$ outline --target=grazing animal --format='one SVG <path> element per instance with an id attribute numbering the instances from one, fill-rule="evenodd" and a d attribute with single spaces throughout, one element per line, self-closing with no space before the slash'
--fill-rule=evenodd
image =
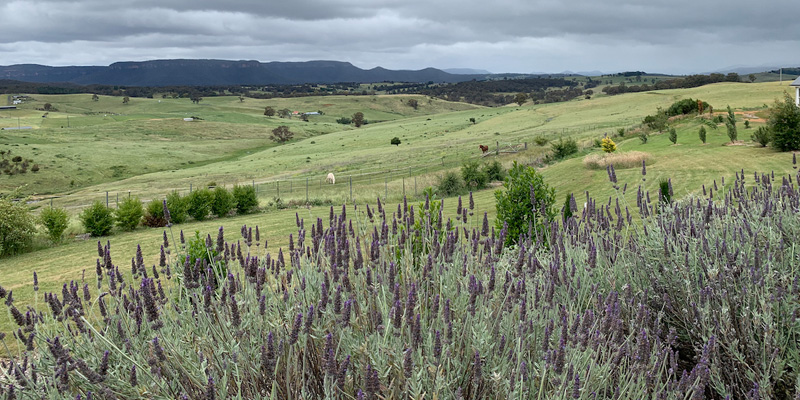
<path id="1" fill-rule="evenodd" d="M 483 153 L 489 152 L 487 151 L 489 150 L 488 146 L 483 145 L 479 145 L 480 148 Z"/>
<path id="2" fill-rule="evenodd" d="M 328 173 L 326 179 L 326 183 L 335 184 L 335 177 L 333 173 Z"/>

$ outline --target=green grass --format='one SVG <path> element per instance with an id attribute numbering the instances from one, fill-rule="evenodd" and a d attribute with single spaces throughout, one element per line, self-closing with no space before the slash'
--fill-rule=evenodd
<path id="1" fill-rule="evenodd" d="M 338 205 L 350 199 L 349 180 L 353 178 L 353 197 L 357 204 L 372 203 L 388 191 L 390 208 L 402 199 L 403 187 L 410 197 L 426 188 L 434 185 L 444 170 L 457 169 L 464 160 L 480 157 L 479 144 L 495 147 L 528 142 L 528 150 L 497 158 L 508 166 L 514 159 L 525 163 L 541 156 L 547 149 L 533 144 L 533 137 L 542 136 L 552 140 L 569 135 L 586 147 L 605 133 L 638 126 L 643 117 L 686 97 L 703 99 L 720 112 L 729 104 L 734 108 L 759 111 L 781 96 L 787 86 L 758 82 L 754 84 L 721 83 L 698 88 L 607 96 L 553 104 L 484 108 L 414 96 L 420 103 L 419 111 L 402 104 L 410 96 L 335 96 L 261 100 L 233 97 L 205 98 L 198 106 L 185 99 L 131 99 L 130 105 L 123 105 L 121 98 L 101 96 L 99 102 L 91 102 L 91 95 L 34 96 L 37 100 L 16 111 L 1 113 L 0 126 L 16 126 L 16 114 L 22 124 L 36 127 L 31 131 L 0 131 L 0 147 L 32 159 L 46 168 L 36 174 L 0 178 L 0 191 L 28 183 L 27 193 L 52 193 L 63 197 L 52 200 L 55 206 L 68 206 L 73 213 L 110 192 L 112 207 L 117 194 L 124 196 L 129 192 L 144 199 L 159 197 L 175 189 L 185 192 L 212 182 L 226 185 L 257 182 L 263 207 L 276 198 L 279 179 L 282 200 L 305 200 L 305 182 L 308 177 L 310 199 L 329 199 Z M 615 139 L 620 151 L 642 150 L 654 156 L 644 183 L 652 191 L 660 177 L 671 177 L 677 198 L 697 192 L 724 176 L 727 183 L 742 168 L 750 180 L 754 171 L 782 174 L 791 170 L 791 155 L 753 146 L 748 139 L 758 124 L 747 130 L 739 123 L 739 137 L 746 145 L 728 146 L 724 127 L 708 130 L 708 144 L 702 145 L 697 135 L 699 121 L 685 120 L 677 124 L 678 146 L 669 142 L 666 134 L 652 136 L 646 145 L 637 138 Z M 57 291 L 65 280 L 80 279 L 83 269 L 93 283 L 97 241 L 91 238 L 0 260 L 1 285 L 11 290 L 29 285 L 34 271 L 39 274 L 42 291 Z M 273 210 L 264 213 L 176 226 L 189 234 L 196 230 L 213 235 L 221 224 L 230 237 L 236 237 L 242 224 L 259 225 L 271 249 L 288 244 L 288 234 L 294 231 L 295 212 L 312 222 L 317 217 L 328 218 L 328 207 Z M 542 169 L 547 183 L 556 188 L 557 200 L 572 192 L 582 204 L 585 190 L 602 203 L 614 193 L 605 171 L 584 168 L 582 157 L 598 149 L 588 149 L 573 157 Z M 108 237 L 115 249 L 115 263 L 127 271 L 137 243 L 142 245 L 148 265 L 157 263 L 161 229 L 141 229 Z M 263 117 L 264 106 L 304 111 L 324 110 L 325 114 L 306 122 Z M 639 167 L 616 170 L 620 183 L 630 184 L 624 199 L 635 207 L 636 185 L 642 182 Z M 474 195 L 479 208 L 470 223 L 479 223 L 484 211 L 495 216 L 493 190 L 484 190 Z M 267 139 L 269 129 L 280 124 L 289 125 L 298 138 L 280 147 Z M 352 114 L 361 110 L 372 123 L 358 129 L 337 124 L 334 119 Z M 42 112 L 33 110 L 48 101 L 61 111 L 41 119 Z M 337 175 L 337 185 L 319 185 L 329 171 Z M 13 322 L 1 320 L 0 331 L 11 332 Z M 188 123 L 181 118 L 194 115 L 205 120 Z M 456 199 L 445 200 L 449 211 L 455 211 Z M 400 146 L 389 145 L 395 135 L 403 140 Z M 71 128 L 60 128 L 65 124 L 69 114 Z M 21 304 L 33 300 L 20 296 Z"/>

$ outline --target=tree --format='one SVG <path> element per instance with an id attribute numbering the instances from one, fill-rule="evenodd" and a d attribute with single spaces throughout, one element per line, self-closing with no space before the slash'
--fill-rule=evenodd
<path id="1" fill-rule="evenodd" d="M 235 199 L 232 193 L 222 186 L 217 186 L 213 192 L 214 197 L 211 208 L 213 214 L 218 217 L 224 217 L 236 207 Z"/>
<path id="2" fill-rule="evenodd" d="M 244 97 L 240 95 L 239 97 L 239 101 L 242 102 L 244 101 Z"/>
<path id="3" fill-rule="evenodd" d="M 472 124 L 476 124 L 476 119 L 474 117 L 470 117 L 469 120 Z"/>
<path id="4" fill-rule="evenodd" d="M 0 255 L 6 255 L 15 254 L 24 250 L 28 247 L 32 240 L 35 233 L 34 217 L 31 214 L 31 212 L 25 201 L 15 201 L 16 194 L 15 192 L 5 195 L 0 194 Z"/>
<path id="5" fill-rule="evenodd" d="M 200 100 L 201 102 L 203 98 L 197 94 L 193 94 L 190 96 L 190 100 L 195 104 L 199 104 Z"/>
<path id="6" fill-rule="evenodd" d="M 270 139 L 276 142 L 281 143 L 285 142 L 293 138 L 293 134 L 287 126 L 278 126 L 271 131 Z"/>
<path id="7" fill-rule="evenodd" d="M 393 145 L 399 146 L 401 143 L 401 139 L 400 141 L 399 137 L 395 137 L 393 138 L 392 138 L 390 143 Z"/>
<path id="8" fill-rule="evenodd" d="M 551 207 L 555 202 L 555 190 L 546 184 L 542 175 L 538 173 L 531 167 L 519 164 L 515 161 L 506 178 L 503 185 L 504 191 L 499 190 L 495 191 L 497 216 L 496 225 L 498 229 L 503 229 L 504 225 L 508 225 L 505 242 L 508 245 L 515 244 L 521 235 L 529 233 L 529 228 L 533 230 L 533 234 L 540 233 L 544 234 L 547 230 L 550 222 L 555 215 Z"/>
<path id="9" fill-rule="evenodd" d="M 407 102 L 408 105 L 416 110 L 418 109 L 418 101 L 415 99 L 409 99 Z"/>
<path id="10" fill-rule="evenodd" d="M 606 153 L 610 153 L 615 152 L 617 148 L 615 143 L 612 139 L 607 136 L 601 140 L 601 146 L 602 150 Z"/>
<path id="11" fill-rule="evenodd" d="M 361 112 L 357 112 L 351 117 L 353 124 L 357 127 L 358 127 L 362 126 L 365 122 L 364 118 L 364 114 Z"/>
<path id="12" fill-rule="evenodd" d="M 675 128 L 674 127 L 669 129 L 669 139 L 673 144 L 677 144 L 677 133 Z"/>
<path id="13" fill-rule="evenodd" d="M 291 119 L 291 110 L 284 108 L 285 109 L 278 110 L 277 113 L 280 118 L 287 118 L 287 117 Z"/>
<path id="14" fill-rule="evenodd" d="M 130 100 L 131 99 L 127 96 L 126 95 L 123 99 L 123 104 L 129 104 Z"/>
<path id="15" fill-rule="evenodd" d="M 777 100 L 771 109 L 767 122 L 767 126 L 771 132 L 773 145 L 777 149 L 781 151 L 793 151 L 800 150 L 800 108 L 798 108 L 792 98 L 785 93 L 783 102 Z"/>
<path id="16" fill-rule="evenodd" d="M 99 96 L 97 94 L 93 94 L 92 96 L 92 100 L 95 101 L 99 101 Z"/>
<path id="17" fill-rule="evenodd" d="M 772 139 L 770 130 L 766 126 L 761 126 L 751 135 L 751 139 L 761 145 L 761 147 L 765 147 L 769 144 Z"/>
<path id="18" fill-rule="evenodd" d="M 51 103 L 46 103 L 43 105 L 43 109 L 46 111 L 50 111 L 53 110 L 53 107 Z"/>
<path id="19" fill-rule="evenodd" d="M 738 136 L 738 132 L 737 132 L 735 115 L 733 111 L 728 104 L 727 111 L 727 118 L 725 122 L 727 130 L 728 136 L 732 143 L 736 141 Z"/>
<path id="20" fill-rule="evenodd" d="M 265 108 L 264 115 L 270 117 L 274 116 L 276 112 L 274 108 L 270 106 L 266 106 Z"/>
<path id="21" fill-rule="evenodd" d="M 704 145 L 706 142 L 707 137 L 707 133 L 705 127 L 703 126 L 701 126 L 698 132 L 700 140 L 701 140 Z"/>
<path id="22" fill-rule="evenodd" d="M 515 97 L 514 98 L 514 102 L 521 106 L 528 100 L 528 96 L 524 93 L 517 93 Z"/>
<path id="23" fill-rule="evenodd" d="M 757 78 L 755 74 L 749 74 L 748 77 L 751 83 L 756 81 Z"/>

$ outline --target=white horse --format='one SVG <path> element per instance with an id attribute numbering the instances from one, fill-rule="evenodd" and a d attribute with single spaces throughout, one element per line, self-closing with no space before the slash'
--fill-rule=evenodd
<path id="1" fill-rule="evenodd" d="M 326 179 L 326 183 L 335 184 L 335 177 L 333 173 L 328 173 Z"/>

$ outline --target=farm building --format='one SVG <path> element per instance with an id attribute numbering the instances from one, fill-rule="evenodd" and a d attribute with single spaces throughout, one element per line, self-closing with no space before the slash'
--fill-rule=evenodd
<path id="1" fill-rule="evenodd" d="M 795 97 L 796 104 L 799 108 L 800 106 L 800 77 L 797 78 L 797 79 L 792 82 L 790 86 L 795 87 L 796 92 Z"/>

